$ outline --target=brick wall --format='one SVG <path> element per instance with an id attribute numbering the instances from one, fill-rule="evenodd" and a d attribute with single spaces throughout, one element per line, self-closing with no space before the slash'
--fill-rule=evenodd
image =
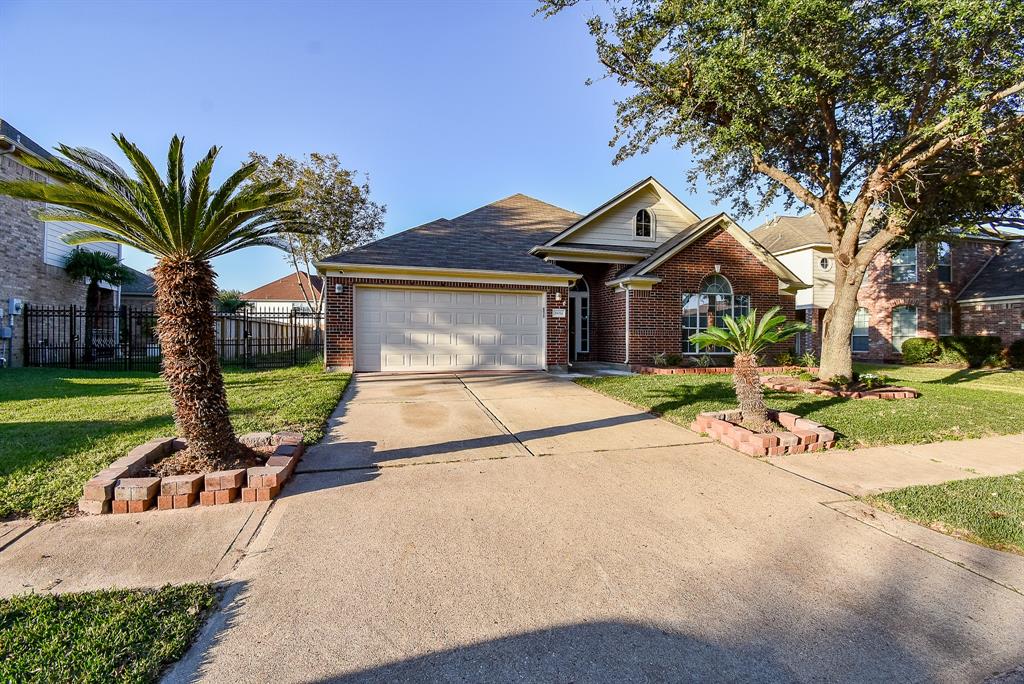
<path id="1" fill-rule="evenodd" d="M 62 268 L 45 264 L 43 260 L 44 248 L 44 223 L 36 219 L 33 214 L 41 205 L 0 195 L 0 230 L 5 238 L 0 241 L 0 310 L 4 315 L 1 324 L 8 325 L 7 306 L 9 298 L 18 298 L 31 305 L 67 306 L 71 304 L 85 306 L 85 284 L 70 280 Z M 0 159 L 0 180 L 42 180 L 41 175 L 19 163 L 13 155 L 2 155 Z M 12 366 L 22 365 L 24 318 L 15 316 L 13 329 L 14 337 L 9 348 L 6 340 L 0 340 L 0 355 L 7 357 L 9 350 L 13 353 Z"/>
<path id="2" fill-rule="evenodd" d="M 325 362 L 328 367 L 351 369 L 354 363 L 354 347 L 353 332 L 354 285 L 384 285 L 396 287 L 425 287 L 443 289 L 476 289 L 544 292 L 546 296 L 546 359 L 549 367 L 567 365 L 568 333 L 568 318 L 554 318 L 551 311 L 555 308 L 568 309 L 568 287 L 543 287 L 523 285 L 507 285 L 476 283 L 456 283 L 441 281 L 420 281 L 340 277 L 332 276 L 327 278 L 326 295 L 324 303 L 326 332 L 325 339 Z M 335 287 L 338 283 L 344 285 L 342 294 L 335 294 Z"/>
<path id="3" fill-rule="evenodd" d="M 635 290 L 630 293 L 630 363 L 648 363 L 655 354 L 663 352 L 679 353 L 682 348 L 682 297 L 684 293 L 697 292 L 703 279 L 707 276 L 715 273 L 715 264 L 721 265 L 720 274 L 729 280 L 736 295 L 751 295 L 751 306 L 762 312 L 773 306 L 782 306 L 782 313 L 790 319 L 794 319 L 795 297 L 779 292 L 777 276 L 724 230 L 718 229 L 707 234 L 660 266 L 651 274 L 663 279 L 649 291 Z M 786 343 L 768 353 L 792 349 L 792 343 Z"/>
<path id="4" fill-rule="evenodd" d="M 998 243 L 975 240 L 960 240 L 952 243 L 952 282 L 940 284 L 935 266 L 935 248 L 933 244 L 921 243 L 918 249 L 918 277 L 915 283 L 893 283 L 890 253 L 884 251 L 876 256 L 866 274 L 858 295 L 860 305 L 868 310 L 869 322 L 869 351 L 855 354 L 855 358 L 886 359 L 899 353 L 892 346 L 892 313 L 894 308 L 901 306 L 917 307 L 918 337 L 938 337 L 938 313 L 944 307 L 952 307 L 954 333 L 967 333 L 957 313 L 955 298 L 967 283 L 997 251 Z M 820 338 L 816 343 L 816 348 L 820 349 Z"/>
<path id="5" fill-rule="evenodd" d="M 625 293 L 604 285 L 629 265 L 621 264 L 592 264 L 580 262 L 564 262 L 559 265 L 582 276 L 588 285 L 590 296 L 590 353 L 578 355 L 578 361 L 599 361 L 621 363 L 625 362 Z"/>
<path id="6" fill-rule="evenodd" d="M 960 333 L 967 335 L 996 335 L 1000 337 L 1004 346 L 1024 337 L 1024 302 L 1018 301 L 1007 303 L 995 303 L 965 304 L 960 306 Z"/>

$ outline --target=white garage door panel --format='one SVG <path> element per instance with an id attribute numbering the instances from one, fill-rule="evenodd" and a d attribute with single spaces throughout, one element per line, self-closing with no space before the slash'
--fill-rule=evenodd
<path id="1" fill-rule="evenodd" d="M 489 369 L 500 370 L 543 369 L 544 325 L 543 295 L 478 292 L 384 289 L 357 287 L 355 291 L 355 366 L 357 371 L 412 371 Z"/>

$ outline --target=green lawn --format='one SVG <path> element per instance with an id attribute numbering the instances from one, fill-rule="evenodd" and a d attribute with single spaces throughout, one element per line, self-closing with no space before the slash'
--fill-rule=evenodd
<path id="1" fill-rule="evenodd" d="M 1024 554 L 1024 472 L 1012 475 L 955 481 L 936 485 L 911 487 L 871 497 L 870 502 L 925 525 L 995 548 Z"/>
<path id="2" fill-rule="evenodd" d="M 859 371 L 873 370 L 880 371 L 921 392 L 920 398 L 914 400 L 870 401 L 768 391 L 766 397 L 770 407 L 790 411 L 819 422 L 837 431 L 839 446 L 850 448 L 886 444 L 918 443 L 1012 433 L 1024 430 L 1024 371 L 996 371 L 887 366 L 858 366 Z M 688 425 L 699 412 L 736 407 L 731 375 L 645 375 L 584 378 L 576 380 L 580 384 L 660 415 L 679 424 Z"/>
<path id="3" fill-rule="evenodd" d="M 156 374 L 26 368 L 0 371 L 0 517 L 27 516 L 43 519 L 57 518 L 75 506 L 84 482 L 106 465 L 151 437 L 175 435 L 170 401 L 164 382 Z M 321 438 L 326 420 L 348 383 L 349 374 L 324 372 L 319 364 L 266 371 L 224 369 L 233 423 L 238 431 L 294 429 L 304 432 L 307 443 Z"/>
<path id="4" fill-rule="evenodd" d="M 29 594 L 0 600 L 0 682 L 155 682 L 163 668 L 181 658 L 187 650 L 201 624 L 216 601 L 216 590 L 204 585 L 185 585 L 155 590 L 117 590 L 58 595 Z"/>

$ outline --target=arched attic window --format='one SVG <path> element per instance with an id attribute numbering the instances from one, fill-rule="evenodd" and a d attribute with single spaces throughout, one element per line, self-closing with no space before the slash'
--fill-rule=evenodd
<path id="1" fill-rule="evenodd" d="M 735 295 L 729 280 L 716 272 L 703 278 L 697 293 L 690 293 L 682 295 L 682 322 L 683 354 L 728 354 L 727 350 L 715 347 L 702 349 L 689 341 L 690 337 L 710 327 L 722 327 L 723 317 L 727 315 L 737 318 L 746 315 L 750 309 L 750 295 Z"/>
<path id="2" fill-rule="evenodd" d="M 652 212 L 647 209 L 641 209 L 635 214 L 634 221 L 634 231 L 636 237 L 644 239 L 654 239 L 655 228 L 654 221 L 654 216 Z"/>

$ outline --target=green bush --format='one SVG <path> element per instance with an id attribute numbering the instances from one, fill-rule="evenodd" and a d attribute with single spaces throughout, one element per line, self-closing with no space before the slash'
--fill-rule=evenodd
<path id="1" fill-rule="evenodd" d="M 776 365 L 781 366 L 790 366 L 794 365 L 794 358 L 792 354 L 788 352 L 784 352 L 776 355 L 775 359 Z"/>
<path id="2" fill-rule="evenodd" d="M 1002 348 L 1001 338 L 997 336 L 986 336 L 982 335 L 970 336 L 960 335 L 962 336 L 949 336 L 940 338 L 939 347 L 939 361 L 943 363 L 976 367 L 991 363 L 1000 355 Z"/>
<path id="3" fill-rule="evenodd" d="M 1010 366 L 1014 368 L 1024 368 L 1024 339 L 1019 339 L 1010 344 L 1006 351 L 1006 357 Z"/>
<path id="4" fill-rule="evenodd" d="M 808 372 L 802 372 L 797 376 L 799 380 L 806 381 L 812 381 L 816 379 L 816 378 L 812 373 Z"/>
<path id="5" fill-rule="evenodd" d="M 810 368 L 811 367 L 816 367 L 818 363 L 817 357 L 811 352 L 806 352 L 799 357 L 799 365 Z"/>
<path id="6" fill-rule="evenodd" d="M 713 366 L 714 362 L 711 356 L 707 354 L 703 354 L 696 359 L 696 366 L 703 368 L 707 368 Z"/>
<path id="7" fill-rule="evenodd" d="M 911 338 L 903 342 L 901 350 L 902 351 L 903 363 L 912 365 L 917 364 L 935 362 L 939 357 L 939 344 L 935 339 L 927 338 Z"/>
<path id="8" fill-rule="evenodd" d="M 830 378 L 829 383 L 832 385 L 844 387 L 850 384 L 851 380 L 847 376 L 841 375 L 835 375 Z"/>

